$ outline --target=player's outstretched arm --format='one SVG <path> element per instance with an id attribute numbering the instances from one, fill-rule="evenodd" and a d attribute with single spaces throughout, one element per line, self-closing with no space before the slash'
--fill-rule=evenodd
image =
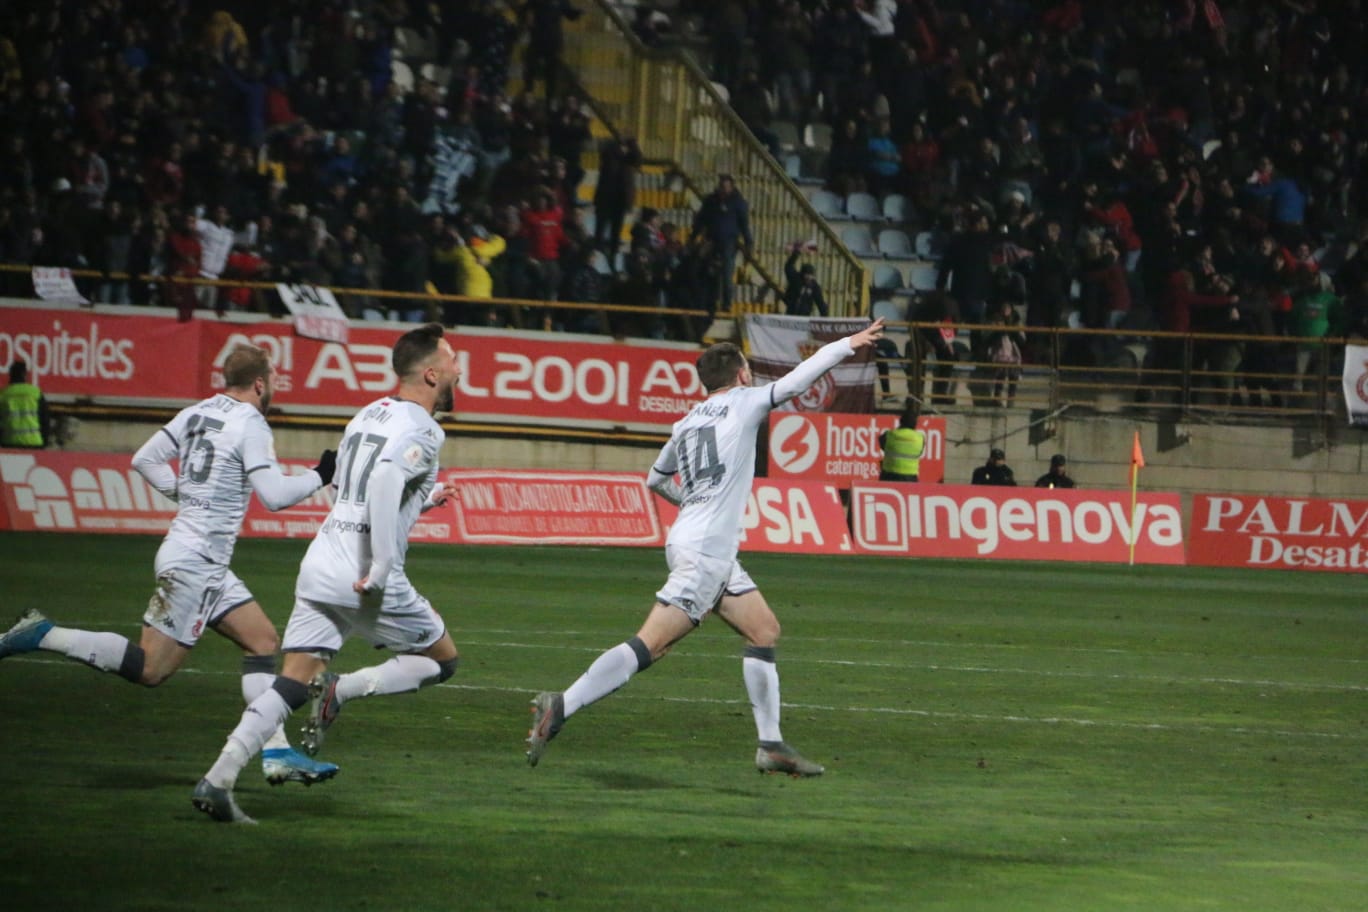
<path id="1" fill-rule="evenodd" d="M 285 475 L 275 462 L 264 463 L 248 470 L 252 488 L 267 510 L 276 511 L 292 506 L 303 500 L 331 482 L 336 466 L 336 451 L 326 449 L 320 456 L 319 464 L 310 471 L 299 475 Z"/>
<path id="2" fill-rule="evenodd" d="M 863 348 L 872 346 L 883 335 L 884 319 L 879 317 L 864 329 L 850 336 L 839 339 L 825 345 L 771 386 L 771 404 L 776 406 L 799 395 L 834 367 Z"/>

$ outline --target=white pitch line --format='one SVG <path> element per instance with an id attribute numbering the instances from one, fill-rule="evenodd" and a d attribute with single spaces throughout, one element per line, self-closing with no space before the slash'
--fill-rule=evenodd
<path id="1" fill-rule="evenodd" d="M 1309 730 L 1302 731 L 1216 726 L 1202 724 L 1186 725 L 1167 723 L 1149 723 L 1048 716 L 1041 717 L 950 712 L 885 706 L 846 706 L 784 702 L 781 707 L 794 711 L 854 713 L 900 716 L 958 722 L 977 722 L 1069 726 L 1104 729 L 1133 730 L 1288 738 L 1304 737 L 1326 740 L 1359 740 L 1355 735 Z M 618 694 L 614 700 L 645 703 L 654 700 L 692 705 L 749 706 L 749 700 L 696 697 L 638 697 L 631 694 Z M 439 688 L 477 692 L 512 693 L 529 696 L 537 694 L 538 688 L 448 683 L 434 685 Z M 80 662 L 24 656 L 10 661 L 49 667 L 80 667 Z M 236 677 L 237 673 L 184 667 L 177 674 Z"/>
<path id="2" fill-rule="evenodd" d="M 936 664 L 891 663 L 874 661 L 800 657 L 786 654 L 782 659 L 786 664 L 793 663 L 851 667 L 976 674 L 1007 674 L 1048 678 L 1095 679 L 1173 684 L 1220 684 L 1245 687 L 1261 687 L 1297 690 L 1344 692 L 1368 692 L 1368 685 L 1227 678 L 1186 678 L 1155 675 L 1107 674 L 1077 671 L 1059 671 L 987 666 L 963 666 Z M 569 646 L 561 644 L 527 643 L 511 641 L 483 641 L 462 639 L 459 644 L 500 648 L 535 649 L 576 652 L 602 653 L 601 646 Z M 679 654 L 694 658 L 729 660 L 737 658 L 739 654 L 717 654 L 681 650 Z"/>

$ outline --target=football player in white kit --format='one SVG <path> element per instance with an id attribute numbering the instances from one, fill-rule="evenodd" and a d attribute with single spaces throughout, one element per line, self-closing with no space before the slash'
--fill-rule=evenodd
<path id="1" fill-rule="evenodd" d="M 744 638 L 743 675 L 758 732 L 757 769 L 799 776 L 816 776 L 825 771 L 784 742 L 779 727 L 780 703 L 775 648 L 780 632 L 779 622 L 751 578 L 737 561 L 742 516 L 752 488 L 757 431 L 773 408 L 798 396 L 832 368 L 882 337 L 882 318 L 856 334 L 828 343 L 778 381 L 757 387 L 742 351 L 732 343 L 714 344 L 697 359 L 698 376 L 709 396 L 676 424 L 647 476 L 649 487 L 681 508 L 665 544 L 670 573 L 643 625 L 634 637 L 602 654 L 566 692 L 542 692 L 532 701 L 533 723 L 528 739 L 527 761 L 534 767 L 569 716 L 623 686 L 634 674 L 650 666 L 715 610 L 718 616 Z"/>
<path id="2" fill-rule="evenodd" d="M 272 686 L 247 707 L 219 757 L 193 791 L 192 804 L 218 821 L 254 823 L 238 806 L 232 792 L 239 773 L 290 713 L 314 697 L 302 746 L 315 754 L 342 704 L 354 698 L 410 692 L 447 680 L 456 670 L 459 655 L 441 617 L 414 588 L 403 570 L 409 535 L 421 512 L 446 503 L 455 492 L 454 485 L 438 483 L 438 454 L 446 435 L 432 415 L 452 410 L 460 370 L 441 324 L 431 323 L 403 335 L 395 344 L 391 359 L 399 390 L 364 407 L 349 423 L 342 439 L 334 506 L 305 554 L 297 580 L 295 605 L 283 638 L 284 667 Z M 384 663 L 339 676 L 327 670 L 328 664 L 349 636 L 357 636 L 397 654 Z"/>
<path id="3" fill-rule="evenodd" d="M 0 656 L 40 649 L 55 652 L 151 688 L 169 679 L 180 667 L 206 627 L 214 630 L 244 649 L 241 685 L 245 702 L 252 703 L 274 680 L 279 637 L 273 625 L 229 564 L 252 492 L 273 512 L 296 504 L 332 481 L 336 453 L 326 449 L 314 470 L 297 475 L 284 475 L 277 462 L 271 431 L 264 417 L 272 397 L 276 372 L 266 351 L 255 346 L 239 345 L 229 353 L 223 365 L 225 391 L 181 411 L 134 454 L 132 465 L 155 488 L 179 506 L 155 559 L 157 587 L 144 616 L 140 642 L 136 645 L 119 634 L 60 627 L 32 608 L 0 639 Z M 292 748 L 278 726 L 263 752 L 263 770 L 272 785 L 291 780 L 311 784 L 336 775 L 336 765 L 315 762 Z"/>

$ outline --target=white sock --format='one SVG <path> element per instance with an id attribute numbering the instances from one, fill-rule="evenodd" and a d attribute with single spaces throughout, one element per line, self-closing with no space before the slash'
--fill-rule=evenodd
<path id="1" fill-rule="evenodd" d="M 220 756 L 205 777 L 213 786 L 232 789 L 242 769 L 262 748 L 271 735 L 279 729 L 292 711 L 279 692 L 272 688 L 259 695 L 244 711 L 239 724 L 230 735 Z"/>
<path id="2" fill-rule="evenodd" d="M 60 653 L 102 671 L 109 672 L 118 672 L 130 645 L 126 637 L 113 633 L 88 631 L 54 626 L 43 638 L 39 644 L 40 649 Z"/>
<path id="3" fill-rule="evenodd" d="M 779 723 L 780 713 L 780 694 L 777 667 L 773 661 L 746 655 L 743 659 L 743 677 L 750 700 L 758 734 L 759 741 L 782 742 Z"/>
<path id="4" fill-rule="evenodd" d="M 338 701 L 344 703 L 355 698 L 412 692 L 437 679 L 442 669 L 434 659 L 418 655 L 399 655 L 380 665 L 362 669 L 340 676 L 337 683 L 336 694 Z"/>
<path id="5" fill-rule="evenodd" d="M 567 718 L 580 709 L 593 703 L 622 687 L 639 669 L 640 663 L 636 652 L 629 643 L 624 642 L 600 655 L 579 679 L 563 693 L 564 715 Z"/>
<path id="6" fill-rule="evenodd" d="M 275 673 L 253 672 L 245 672 L 241 677 L 241 689 L 245 704 L 249 705 L 264 692 L 270 688 L 275 679 Z M 263 744 L 263 750 L 278 749 L 288 749 L 290 744 L 283 725 Z"/>

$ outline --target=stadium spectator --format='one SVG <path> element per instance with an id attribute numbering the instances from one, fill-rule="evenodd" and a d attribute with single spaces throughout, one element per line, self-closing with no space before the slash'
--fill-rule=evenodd
<path id="1" fill-rule="evenodd" d="M 748 203 L 737 189 L 731 174 L 721 174 L 718 179 L 716 189 L 705 198 L 693 221 L 693 233 L 700 236 L 709 244 L 716 269 L 717 290 L 714 299 L 716 307 L 726 314 L 731 312 L 733 292 L 733 274 L 737 252 L 753 249 Z"/>
<path id="2" fill-rule="evenodd" d="M 797 316 L 816 316 L 827 317 L 829 312 L 820 284 L 817 279 L 814 265 L 806 262 L 800 267 L 796 265 L 804 250 L 804 243 L 794 242 L 789 245 L 789 254 L 783 266 L 787 283 L 783 296 L 786 314 Z"/>
<path id="3" fill-rule="evenodd" d="M 619 137 L 606 139 L 599 147 L 599 175 L 593 198 L 595 217 L 594 244 L 607 256 L 610 269 L 616 269 L 616 255 L 620 246 L 623 227 L 628 213 L 634 205 L 638 172 L 642 163 L 642 154 L 633 135 L 625 134 Z"/>

